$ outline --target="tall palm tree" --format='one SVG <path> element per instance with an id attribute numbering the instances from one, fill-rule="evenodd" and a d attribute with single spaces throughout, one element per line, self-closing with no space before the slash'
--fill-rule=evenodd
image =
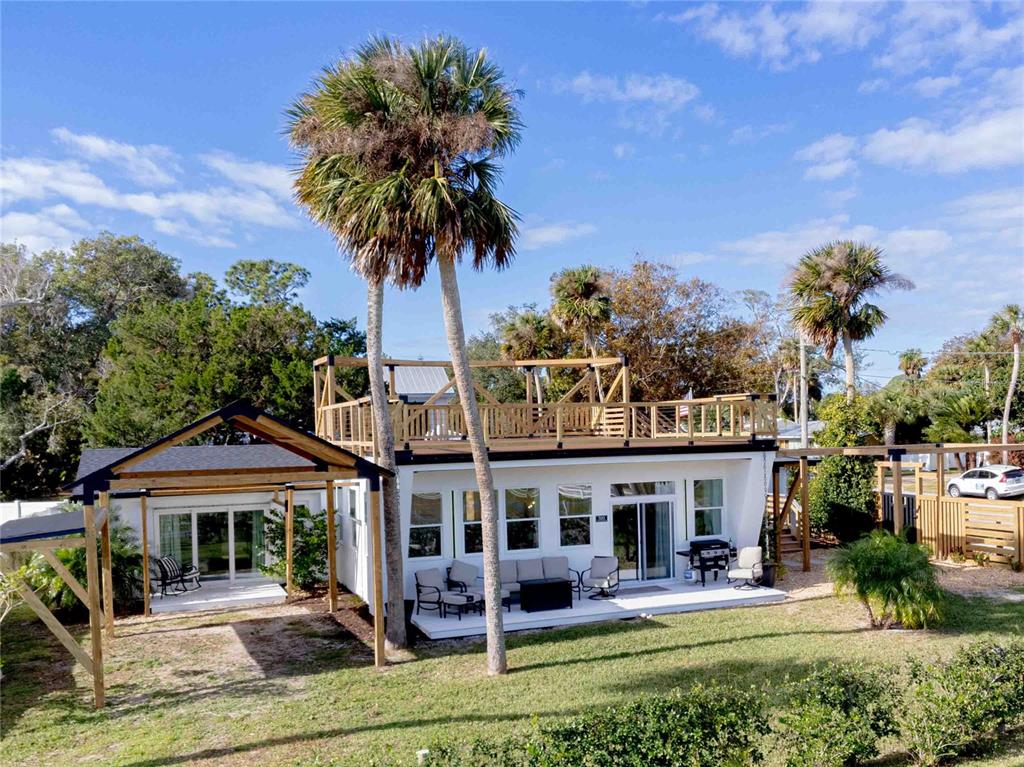
<path id="1" fill-rule="evenodd" d="M 983 378 L 984 393 L 986 397 L 991 397 L 991 378 L 992 354 L 999 349 L 999 341 L 995 336 L 990 326 L 983 331 L 968 338 L 965 343 L 965 350 L 970 354 L 980 356 Z M 992 421 L 987 421 L 984 426 L 986 443 L 991 443 Z"/>
<path id="2" fill-rule="evenodd" d="M 927 358 L 924 357 L 920 349 L 916 348 L 912 348 L 906 350 L 899 355 L 899 367 L 901 371 L 907 378 L 914 379 L 920 379 L 924 369 L 928 362 Z"/>
<path id="3" fill-rule="evenodd" d="M 611 318 L 612 302 L 610 294 L 609 274 L 592 265 L 578 267 L 565 269 L 553 276 L 551 284 L 552 302 L 550 312 L 553 319 L 565 332 L 579 336 L 590 356 L 597 357 L 599 330 Z M 604 398 L 599 368 L 594 370 L 600 400 Z"/>
<path id="4" fill-rule="evenodd" d="M 811 342 L 822 347 L 827 358 L 831 358 L 837 346 L 841 343 L 844 352 L 847 402 L 852 402 L 856 393 L 853 343 L 870 337 L 886 322 L 887 315 L 880 307 L 867 301 L 870 296 L 882 289 L 913 289 L 913 283 L 908 279 L 891 271 L 883 262 L 881 249 L 866 244 L 847 241 L 836 241 L 817 248 L 804 255 L 790 274 L 789 285 L 794 301 L 794 321 L 805 333 Z"/>
<path id="5" fill-rule="evenodd" d="M 920 415 L 919 399 L 913 393 L 910 388 L 898 381 L 894 381 L 871 395 L 868 404 L 868 412 L 882 425 L 883 441 L 886 446 L 891 446 L 895 444 L 896 431 L 898 425 L 912 421 Z"/>
<path id="6" fill-rule="evenodd" d="M 553 357 L 556 346 L 556 330 L 547 317 L 531 308 L 520 311 L 510 312 L 498 329 L 500 335 L 502 356 L 509 360 L 524 359 L 545 359 Z M 544 403 L 539 369 L 535 367 L 528 375 L 532 375 L 538 403 Z"/>
<path id="7" fill-rule="evenodd" d="M 501 611 L 497 513 L 494 485 L 469 366 L 456 266 L 466 256 L 475 269 L 504 268 L 513 261 L 517 216 L 495 196 L 501 170 L 495 161 L 513 150 L 520 139 L 521 124 L 516 102 L 520 95 L 506 84 L 502 71 L 482 51 L 472 51 L 454 38 L 440 37 L 408 47 L 390 39 L 372 39 L 353 59 L 328 67 L 290 110 L 292 142 L 307 154 L 299 182 L 300 198 L 309 205 L 315 218 L 330 227 L 362 273 L 407 289 L 420 286 L 433 263 L 440 273 L 443 314 L 458 395 L 464 414 L 481 500 L 488 659 L 489 673 L 504 673 L 507 667 Z"/>
<path id="8" fill-rule="evenodd" d="M 931 399 L 930 414 L 931 424 L 925 432 L 925 438 L 930 441 L 939 442 L 968 443 L 978 441 L 975 432 L 991 417 L 992 411 L 989 399 L 978 389 L 961 390 L 945 388 L 934 393 Z M 969 468 L 970 452 L 961 456 L 960 452 L 953 454 L 960 469 Z"/>
<path id="9" fill-rule="evenodd" d="M 1020 305 L 1012 304 L 1006 306 L 991 319 L 990 326 L 993 334 L 1002 338 L 1008 338 L 1013 347 L 1013 359 L 1010 379 L 1004 403 L 1002 418 L 1002 443 L 1006 445 L 1009 441 L 1009 423 L 1011 408 L 1017 385 L 1020 367 L 1021 347 L 1021 341 L 1024 334 L 1024 310 Z M 1003 462 L 1007 463 L 1009 459 L 1008 451 L 1003 451 Z"/>

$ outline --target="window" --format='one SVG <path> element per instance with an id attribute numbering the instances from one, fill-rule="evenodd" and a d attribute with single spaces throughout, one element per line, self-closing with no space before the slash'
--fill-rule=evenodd
<path id="1" fill-rule="evenodd" d="M 348 527 L 349 531 L 349 544 L 355 548 L 358 544 L 357 532 L 360 521 L 358 495 L 356 488 L 344 488 L 346 502 L 348 509 L 349 523 Z"/>
<path id="2" fill-rule="evenodd" d="M 482 552 L 482 510 L 479 491 L 464 491 L 463 496 L 463 553 L 477 553 Z"/>
<path id="3" fill-rule="evenodd" d="M 659 481 L 655 482 L 624 483 L 616 484 L 611 485 L 611 495 L 614 497 L 655 495 L 671 494 L 675 494 L 675 483 L 671 481 Z"/>
<path id="4" fill-rule="evenodd" d="M 506 545 L 508 551 L 535 549 L 539 548 L 539 532 L 540 498 L 538 488 L 525 488 L 504 490 L 505 496 Z"/>
<path id="5" fill-rule="evenodd" d="M 558 490 L 559 518 L 560 530 L 560 546 L 583 546 L 590 545 L 591 539 L 591 525 L 592 493 L 590 485 L 559 485 Z"/>
<path id="6" fill-rule="evenodd" d="M 711 479 L 709 480 L 694 480 L 695 535 L 702 536 L 719 535 L 723 533 L 722 519 L 723 505 L 723 479 Z"/>
<path id="7" fill-rule="evenodd" d="M 436 557 L 441 555 L 442 513 L 442 499 L 440 493 L 413 493 L 412 500 L 409 539 L 409 557 Z"/>

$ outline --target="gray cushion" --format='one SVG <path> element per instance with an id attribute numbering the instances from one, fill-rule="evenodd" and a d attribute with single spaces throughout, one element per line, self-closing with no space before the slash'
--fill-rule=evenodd
<path id="1" fill-rule="evenodd" d="M 612 588 L 615 584 L 613 578 L 607 577 L 593 578 L 595 577 L 587 577 L 582 580 L 583 586 L 591 589 L 595 588 L 600 589 L 605 589 Z"/>
<path id="2" fill-rule="evenodd" d="M 509 584 L 517 581 L 517 570 L 515 560 L 501 560 L 499 563 L 500 579 L 503 584 Z"/>
<path id="3" fill-rule="evenodd" d="M 475 586 L 478 574 L 478 570 L 474 565 L 457 560 L 455 560 L 452 565 L 449 575 L 451 581 L 462 583 L 469 587 Z"/>
<path id="4" fill-rule="evenodd" d="M 551 557 L 543 557 L 542 561 L 544 576 L 546 578 L 557 578 L 570 579 L 568 557 L 564 556 L 553 556 Z"/>
<path id="5" fill-rule="evenodd" d="M 467 592 L 473 594 L 476 599 L 480 601 L 485 601 L 485 595 L 482 589 L 472 589 Z M 502 587 L 501 592 L 501 599 L 506 599 L 510 597 L 510 590 Z"/>
<path id="6" fill-rule="evenodd" d="M 441 601 L 449 605 L 460 605 L 471 604 L 477 599 L 472 593 L 467 593 L 450 591 L 446 591 L 441 593 Z"/>
<path id="7" fill-rule="evenodd" d="M 608 578 L 618 567 L 618 559 L 614 556 L 602 556 L 600 557 L 594 557 L 592 561 L 589 576 L 592 579 Z"/>
<path id="8" fill-rule="evenodd" d="M 541 559 L 524 559 L 516 561 L 517 569 L 517 579 L 520 583 L 525 580 L 543 579 L 545 576 L 542 561 Z"/>
<path id="9" fill-rule="evenodd" d="M 421 586 L 436 588 L 440 590 L 445 590 L 444 577 L 440 569 L 436 568 L 431 568 L 416 572 L 415 577 L 417 584 Z"/>

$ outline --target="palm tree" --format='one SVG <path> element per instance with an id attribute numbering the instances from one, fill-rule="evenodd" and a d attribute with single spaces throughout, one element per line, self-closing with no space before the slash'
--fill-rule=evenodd
<path id="1" fill-rule="evenodd" d="M 546 316 L 541 314 L 531 307 L 521 311 L 511 311 L 507 314 L 498 329 L 501 340 L 501 355 L 507 359 L 545 359 L 553 357 L 556 347 L 556 330 Z M 528 375 L 532 375 L 537 395 L 538 405 L 544 403 L 539 369 L 535 367 Z"/>
<path id="2" fill-rule="evenodd" d="M 920 379 L 924 369 L 928 362 L 919 348 L 911 348 L 901 353 L 899 357 L 899 367 L 901 371 L 907 378 L 916 379 Z"/>
<path id="3" fill-rule="evenodd" d="M 990 326 L 993 334 L 999 337 L 1008 338 L 1013 347 L 1013 359 L 1010 379 L 1004 403 L 1002 418 L 1002 444 L 1009 444 L 1009 422 L 1011 408 L 1017 385 L 1020 367 L 1021 345 L 1021 340 L 1024 335 L 1024 310 L 1020 305 L 1012 304 L 1006 306 L 991 319 Z M 1007 463 L 1009 459 L 1008 451 L 1003 451 L 1003 462 Z"/>
<path id="4" fill-rule="evenodd" d="M 598 356 L 598 340 L 600 328 L 611 318 L 612 302 L 609 289 L 609 275 L 591 264 L 574 268 L 567 268 L 554 275 L 551 282 L 552 304 L 550 310 L 551 317 L 565 332 L 578 335 L 591 357 Z M 599 369 L 594 369 L 599 398 L 604 399 Z"/>
<path id="5" fill-rule="evenodd" d="M 794 320 L 812 342 L 824 350 L 826 357 L 831 358 L 837 346 L 841 343 L 844 351 L 847 401 L 852 402 L 856 393 L 853 342 L 871 337 L 886 321 L 887 315 L 881 308 L 867 300 L 874 293 L 883 289 L 913 289 L 913 283 L 908 279 L 891 271 L 882 261 L 882 252 L 878 247 L 847 241 L 837 241 L 822 246 L 805 254 L 790 274 L 789 285 L 794 301 Z"/>
<path id="6" fill-rule="evenodd" d="M 889 446 L 895 445 L 896 430 L 898 425 L 912 421 L 919 416 L 919 401 L 907 387 L 895 381 L 871 395 L 868 405 L 869 412 L 879 423 L 882 427 L 884 445 Z"/>
<path id="7" fill-rule="evenodd" d="M 958 443 L 968 443 L 977 441 L 976 431 L 991 417 L 992 409 L 988 398 L 983 392 L 976 390 L 959 390 L 946 388 L 938 391 L 933 396 L 930 411 L 931 424 L 925 432 L 925 437 L 928 441 Z M 954 453 L 957 463 L 961 469 L 967 468 L 970 459 L 965 460 L 960 453 Z"/>
<path id="8" fill-rule="evenodd" d="M 994 335 L 990 326 L 980 333 L 971 336 L 964 342 L 965 350 L 970 354 L 980 356 L 982 368 L 984 391 L 986 397 L 991 397 L 991 373 L 992 355 L 999 347 L 998 339 Z M 984 426 L 986 443 L 991 443 L 991 437 L 992 421 L 987 421 Z"/>
<path id="9" fill-rule="evenodd" d="M 440 275 L 443 314 L 459 400 L 462 406 L 481 499 L 488 658 L 489 673 L 504 673 L 507 665 L 501 612 L 497 509 L 491 470 L 469 366 L 456 266 L 467 255 L 475 269 L 504 268 L 513 261 L 517 215 L 495 196 L 500 173 L 496 160 L 512 151 L 520 139 L 521 124 L 516 103 L 519 94 L 507 86 L 502 71 L 481 51 L 473 52 L 456 39 L 440 37 L 407 48 L 389 39 L 373 39 L 352 59 L 327 68 L 290 111 L 292 142 L 307 154 L 299 182 L 300 199 L 309 206 L 315 218 L 329 227 L 352 257 L 358 271 L 403 288 L 420 287 L 431 264 L 436 264 Z"/>

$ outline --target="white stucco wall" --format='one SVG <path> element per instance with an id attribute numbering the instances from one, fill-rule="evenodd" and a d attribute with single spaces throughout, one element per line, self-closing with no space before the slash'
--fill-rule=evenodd
<path id="1" fill-rule="evenodd" d="M 758 451 L 749 453 L 697 454 L 682 456 L 640 456 L 492 463 L 499 499 L 506 488 L 538 488 L 540 492 L 540 549 L 528 551 L 508 551 L 505 546 L 505 524 L 500 524 L 501 556 L 507 558 L 565 555 L 577 571 L 588 567 L 593 556 L 612 554 L 612 504 L 630 500 L 610 497 L 612 483 L 674 481 L 676 493 L 660 497 L 674 502 L 673 551 L 681 549 L 694 533 L 693 480 L 722 478 L 724 491 L 723 536 L 738 546 L 757 545 L 770 469 L 775 453 Z M 454 557 L 480 565 L 483 555 L 461 552 L 461 493 L 477 488 L 471 463 L 398 467 L 403 531 L 405 595 L 409 600 L 415 596 L 414 573 L 419 569 L 449 566 Z M 413 492 L 439 492 L 442 500 L 442 556 L 426 558 L 408 558 L 408 532 Z M 586 484 L 592 487 L 591 543 L 587 546 L 561 547 L 556 490 L 560 484 Z M 372 606 L 367 529 L 364 524 L 355 550 L 343 543 L 347 567 L 342 572 L 341 581 Z M 677 577 L 681 577 L 681 565 L 676 559 Z"/>

